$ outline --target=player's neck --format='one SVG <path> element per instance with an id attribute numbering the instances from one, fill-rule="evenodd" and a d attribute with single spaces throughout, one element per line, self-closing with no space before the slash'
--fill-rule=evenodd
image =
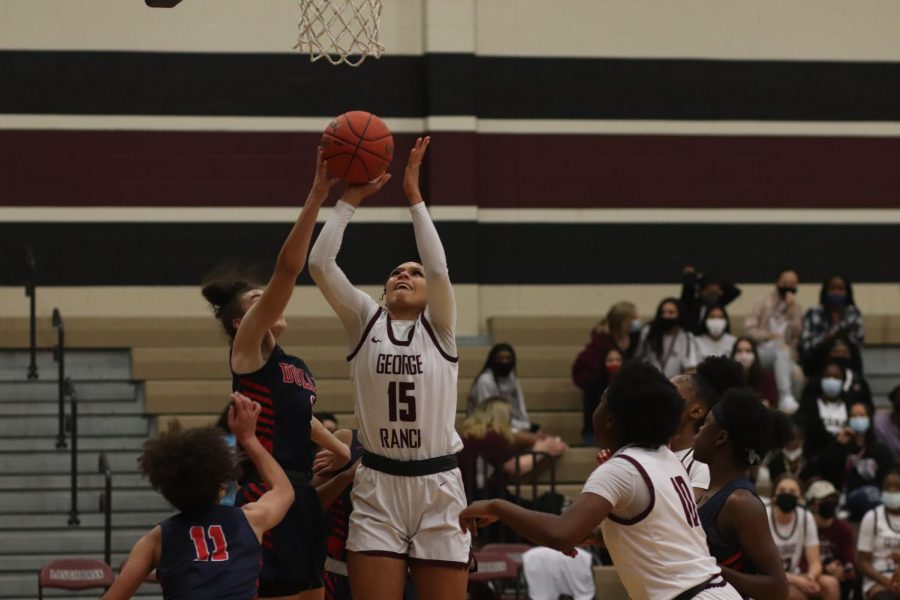
<path id="1" fill-rule="evenodd" d="M 695 426 L 693 421 L 686 421 L 679 426 L 679 429 L 674 436 L 670 439 L 669 446 L 672 451 L 675 452 L 687 449 L 692 447 L 694 438 L 696 434 Z"/>
<path id="2" fill-rule="evenodd" d="M 735 479 L 746 479 L 748 475 L 747 469 L 741 466 L 736 465 L 730 461 L 722 463 L 715 461 L 708 465 L 710 470 L 710 490 L 716 489 L 720 489 Z"/>
<path id="3" fill-rule="evenodd" d="M 417 319 L 421 313 L 421 310 L 415 307 L 395 307 L 387 309 L 391 319 L 391 320 L 398 321 L 413 321 Z"/>

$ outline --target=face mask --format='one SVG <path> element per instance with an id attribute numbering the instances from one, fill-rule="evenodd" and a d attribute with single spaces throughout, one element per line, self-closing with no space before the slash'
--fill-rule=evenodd
<path id="1" fill-rule="evenodd" d="M 900 492 L 882 492 L 881 498 L 883 503 L 885 507 L 889 509 L 894 510 L 900 509 Z"/>
<path id="2" fill-rule="evenodd" d="M 658 320 L 661 330 L 665 332 L 669 331 L 678 325 L 678 318 L 659 318 Z"/>
<path id="3" fill-rule="evenodd" d="M 629 329 L 630 333 L 639 333 L 642 327 L 641 319 L 635 319 L 631 321 Z"/>
<path id="4" fill-rule="evenodd" d="M 854 432 L 859 433 L 865 433 L 869 429 L 870 425 L 870 421 L 868 416 L 857 416 L 849 418 L 848 423 L 850 427 Z"/>
<path id="5" fill-rule="evenodd" d="M 739 352 L 734 355 L 734 360 L 740 364 L 745 368 L 749 368 L 755 361 L 755 355 L 751 352 Z"/>
<path id="6" fill-rule="evenodd" d="M 783 299 L 786 297 L 787 293 L 791 293 L 795 295 L 797 294 L 797 287 L 779 286 L 777 288 L 780 297 Z"/>
<path id="7" fill-rule="evenodd" d="M 821 388 L 824 395 L 829 398 L 838 398 L 842 390 L 843 381 L 839 379 L 830 377 L 826 377 L 821 380 Z"/>
<path id="8" fill-rule="evenodd" d="M 818 512 L 819 516 L 825 519 L 830 519 L 834 517 L 836 513 L 837 504 L 831 501 L 822 501 L 819 505 Z"/>
<path id="9" fill-rule="evenodd" d="M 711 337 L 718 339 L 724 333 L 727 323 L 725 319 L 721 318 L 710 318 L 706 320 L 706 327 Z"/>
<path id="10" fill-rule="evenodd" d="M 610 374 L 614 374 L 618 372 L 621 368 L 621 364 L 620 363 L 618 364 L 614 363 L 612 364 L 606 365 L 607 372 Z"/>
<path id="11" fill-rule="evenodd" d="M 798 459 L 802 454 L 802 446 L 794 449 L 783 449 L 782 454 L 790 461 L 794 461 Z"/>
<path id="12" fill-rule="evenodd" d="M 827 294 L 825 297 L 825 304 L 832 307 L 843 307 L 847 302 L 847 296 L 840 294 Z"/>
<path id="13" fill-rule="evenodd" d="M 492 366 L 492 371 L 497 375 L 503 377 L 507 377 L 511 372 L 513 368 L 512 364 L 508 363 L 500 363 Z"/>
<path id="14" fill-rule="evenodd" d="M 775 498 L 775 504 L 782 512 L 789 513 L 793 512 L 796 508 L 798 503 L 798 498 L 792 494 L 786 493 L 780 493 Z"/>

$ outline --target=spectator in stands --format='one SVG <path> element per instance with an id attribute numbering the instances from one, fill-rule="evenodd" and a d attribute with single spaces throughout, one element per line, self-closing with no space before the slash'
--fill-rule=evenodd
<path id="1" fill-rule="evenodd" d="M 635 357 L 657 367 L 668 379 L 695 368 L 698 363 L 693 335 L 685 328 L 682 309 L 678 300 L 674 298 L 665 298 L 658 306 L 654 320 L 642 329 Z"/>
<path id="2" fill-rule="evenodd" d="M 848 425 L 839 431 L 822 453 L 821 467 L 822 475 L 846 495 L 846 506 L 851 514 L 851 520 L 858 522 L 868 510 L 878 503 L 879 489 L 886 474 L 892 466 L 892 458 L 887 448 L 877 441 L 871 426 L 871 410 L 867 405 L 858 402 L 851 405 L 849 409 Z"/>
<path id="3" fill-rule="evenodd" d="M 816 523 L 811 513 L 799 504 L 801 493 L 799 482 L 791 477 L 786 476 L 776 481 L 772 506 L 768 507 L 771 533 L 782 557 L 790 588 L 790 598 L 822 598 L 828 600 L 838 600 L 840 596 L 840 587 L 837 579 L 831 575 L 823 574 Z M 805 565 L 806 569 L 802 570 L 800 565 Z"/>
<path id="4" fill-rule="evenodd" d="M 890 451 L 895 465 L 900 464 L 900 384 L 892 389 L 888 396 L 892 406 L 892 411 L 888 413 L 880 411 L 876 414 L 874 421 L 874 428 L 876 436 Z"/>
<path id="5" fill-rule="evenodd" d="M 593 444 L 592 415 L 598 404 L 602 393 L 609 384 L 610 376 L 615 370 L 614 366 L 611 370 L 609 362 L 611 351 L 616 351 L 621 365 L 621 360 L 631 358 L 635 352 L 640 325 L 635 305 L 630 302 L 618 302 L 610 308 L 605 317 L 591 332 L 591 339 L 575 360 L 572 369 L 572 380 L 583 392 L 583 420 L 582 435 L 586 445 Z"/>
<path id="6" fill-rule="evenodd" d="M 699 327 L 699 335 L 695 336 L 698 361 L 710 356 L 730 356 L 737 338 L 731 334 L 730 320 L 724 307 L 716 305 L 708 310 L 705 321 Z"/>
<path id="7" fill-rule="evenodd" d="M 804 484 L 817 474 L 814 470 L 812 465 L 804 455 L 803 450 L 805 438 L 803 428 L 796 422 L 792 420 L 792 434 L 790 439 L 781 451 L 775 452 L 769 456 L 767 463 L 770 481 L 776 481 L 784 476 L 788 476 Z"/>
<path id="8" fill-rule="evenodd" d="M 516 355 L 512 346 L 505 343 L 498 343 L 491 348 L 481 371 L 474 381 L 468 396 L 468 411 L 470 415 L 478 405 L 490 398 L 498 397 L 507 400 L 510 405 L 512 427 L 515 432 L 535 432 L 539 430 L 539 426 L 530 422 L 523 392 L 515 373 L 516 365 Z"/>
<path id="9" fill-rule="evenodd" d="M 778 407 L 789 414 L 797 410 L 796 395 L 802 382 L 802 376 L 796 364 L 795 349 L 799 340 L 802 326 L 802 308 L 796 300 L 798 281 L 797 273 L 792 269 L 782 269 L 777 275 L 775 290 L 757 300 L 745 320 L 744 335 L 754 340 L 761 365 L 766 369 L 774 371 L 778 394 Z"/>
<path id="10" fill-rule="evenodd" d="M 837 362 L 827 362 L 819 377 L 810 380 L 803 395 L 798 413 L 805 430 L 805 443 L 804 452 L 815 464 L 828 444 L 849 424 L 849 408 L 843 397 L 843 384 L 846 374 Z"/>
<path id="11" fill-rule="evenodd" d="M 684 325 L 689 332 L 699 334 L 711 308 L 715 306 L 725 307 L 740 295 L 740 289 L 732 283 L 725 283 L 719 278 L 710 273 L 697 273 L 693 266 L 689 265 L 683 268 L 682 277 L 681 305 Z"/>
<path id="12" fill-rule="evenodd" d="M 516 472 L 516 450 L 514 444 L 514 435 L 510 421 L 510 405 L 505 399 L 494 397 L 480 403 L 464 421 L 461 430 L 464 448 L 460 455 L 460 468 L 469 502 L 483 498 L 507 498 L 506 487 Z M 531 448 L 532 452 L 544 452 L 553 457 L 561 456 L 568 447 L 559 438 L 547 436 L 537 440 Z M 527 475 L 540 466 L 534 464 L 534 458 L 529 452 L 519 457 L 519 475 Z M 486 472 L 487 480 L 483 480 Z"/>
<path id="13" fill-rule="evenodd" d="M 770 371 L 763 368 L 757 352 L 757 345 L 750 337 L 741 337 L 736 339 L 735 343 L 730 354 L 732 358 L 742 366 L 743 374 L 743 384 L 760 395 L 764 402 L 768 406 L 781 408 L 785 412 L 789 412 L 779 405 L 775 381 Z"/>
<path id="14" fill-rule="evenodd" d="M 873 508 L 865 515 L 860 526 L 857 547 L 856 563 L 858 571 L 863 578 L 863 591 L 867 600 L 900 600 L 900 535 L 900 471 L 894 469 L 884 479 L 881 496 L 884 505 Z"/>
<path id="15" fill-rule="evenodd" d="M 847 278 L 835 274 L 824 281 L 820 291 L 819 306 L 810 309 L 804 314 L 799 346 L 802 364 L 805 373 L 810 376 L 818 372 L 821 368 L 825 359 L 827 343 L 837 337 L 843 337 L 851 344 L 860 348 L 864 340 L 863 318 L 855 303 L 851 283 Z"/>
<path id="16" fill-rule="evenodd" d="M 854 560 L 855 556 L 855 532 L 850 523 L 836 517 L 837 508 L 839 503 L 839 495 L 837 490 L 829 481 L 822 480 L 811 483 L 806 493 L 807 509 L 813 514 L 819 537 L 820 557 L 824 572 L 836 578 L 840 584 L 842 597 L 848 597 L 856 581 Z"/>
<path id="17" fill-rule="evenodd" d="M 323 427 L 333 434 L 338 430 L 339 426 L 338 420 L 334 414 L 329 412 L 318 412 L 313 415 L 322 423 Z"/>
<path id="18" fill-rule="evenodd" d="M 844 397 L 849 402 L 861 401 L 868 406 L 873 406 L 871 393 L 868 383 L 863 377 L 861 356 L 858 348 L 847 341 L 845 337 L 839 336 L 829 342 L 826 349 L 826 358 L 836 362 L 844 368 L 846 376 L 843 387 Z"/>

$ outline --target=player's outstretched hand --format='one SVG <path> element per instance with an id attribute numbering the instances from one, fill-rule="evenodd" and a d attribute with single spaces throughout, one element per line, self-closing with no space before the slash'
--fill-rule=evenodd
<path id="1" fill-rule="evenodd" d="M 480 501 L 475 501 L 460 513 L 459 518 L 460 526 L 464 532 L 469 531 L 473 536 L 477 537 L 477 531 L 479 527 L 485 527 L 497 521 L 498 519 L 491 509 L 492 505 L 490 500 L 482 500 Z"/>
<path id="2" fill-rule="evenodd" d="M 430 136 L 422 138 L 417 138 L 416 142 L 410 153 L 407 165 L 404 173 L 403 188 L 405 194 L 411 206 L 423 201 L 420 189 L 419 181 L 420 177 L 420 167 L 430 142 Z"/>
<path id="3" fill-rule="evenodd" d="M 343 195 L 342 199 L 353 206 L 358 207 L 364 199 L 380 190 L 391 178 L 391 174 L 385 173 L 380 176 L 367 183 L 359 185 L 348 185 Z"/>
<path id="4" fill-rule="evenodd" d="M 255 431 L 257 420 L 261 410 L 261 406 L 256 402 L 248 398 L 239 392 L 231 393 L 232 403 L 229 407 L 228 414 L 228 426 L 231 431 L 239 442 L 246 439 L 255 437 Z"/>
<path id="5" fill-rule="evenodd" d="M 341 179 L 337 177 L 329 177 L 327 167 L 327 161 L 324 159 L 323 150 L 320 146 L 317 150 L 316 169 L 316 173 L 309 196 L 311 200 L 320 203 L 326 199 L 330 190 Z"/>

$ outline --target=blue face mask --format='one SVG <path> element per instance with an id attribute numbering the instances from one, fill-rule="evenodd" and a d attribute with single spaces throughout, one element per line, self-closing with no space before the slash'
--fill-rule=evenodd
<path id="1" fill-rule="evenodd" d="M 825 297 L 825 301 L 826 305 L 836 307 L 843 307 L 847 302 L 847 296 L 840 294 L 827 294 Z"/>
<path id="2" fill-rule="evenodd" d="M 894 510 L 900 509 L 900 492 L 882 492 L 882 501 L 885 507 L 889 509 Z"/>
<path id="3" fill-rule="evenodd" d="M 824 395 L 829 398 L 833 399 L 839 397 L 842 390 L 843 382 L 841 379 L 826 377 L 821 380 L 821 388 Z"/>
<path id="4" fill-rule="evenodd" d="M 640 331 L 642 327 L 642 324 L 640 319 L 635 319 L 631 321 L 630 328 L 630 333 L 636 333 Z"/>
<path id="5" fill-rule="evenodd" d="M 854 432 L 859 433 L 865 433 L 869 429 L 870 425 L 870 421 L 868 416 L 856 416 L 849 418 L 848 423 L 850 427 Z"/>

